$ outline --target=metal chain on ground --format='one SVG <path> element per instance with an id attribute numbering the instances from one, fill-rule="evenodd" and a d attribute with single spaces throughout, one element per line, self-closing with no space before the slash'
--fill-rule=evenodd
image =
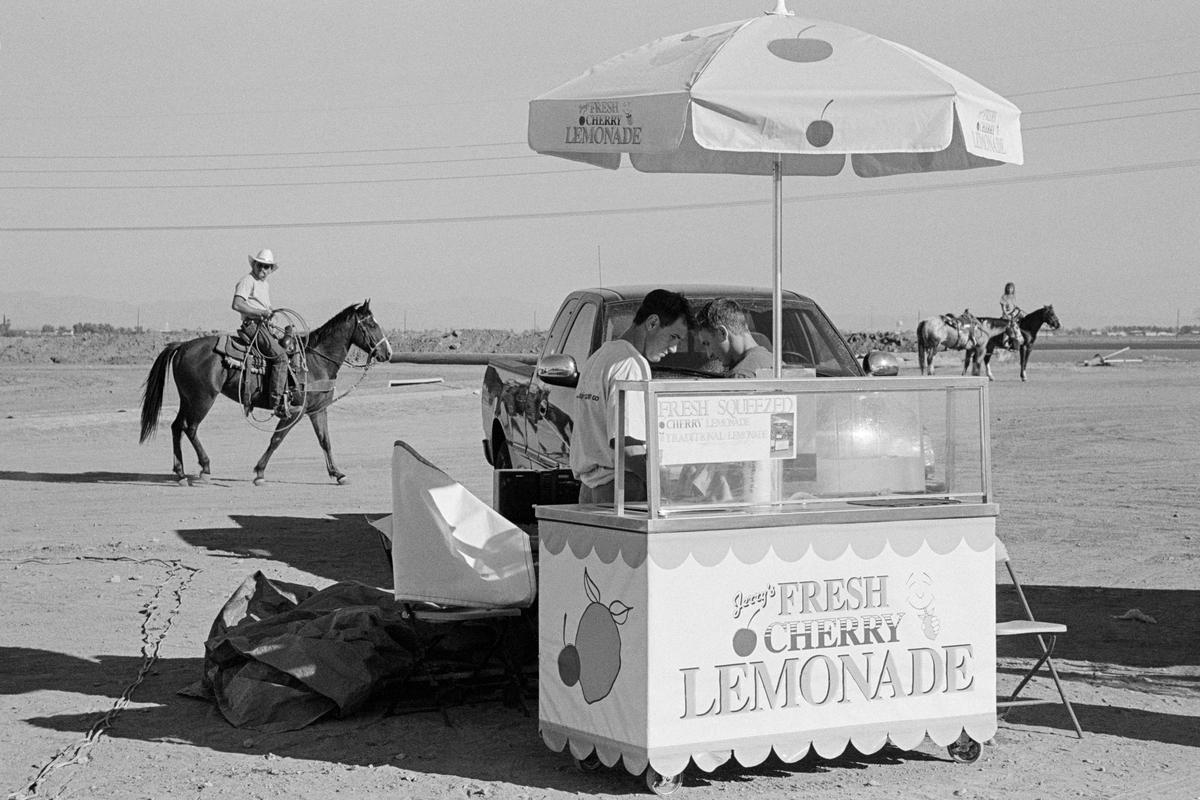
<path id="1" fill-rule="evenodd" d="M 128 557 L 96 557 L 80 556 L 73 560 L 96 561 L 127 561 L 135 563 L 153 563 L 167 566 L 168 572 L 164 579 L 156 586 L 154 595 L 140 609 L 143 619 L 141 627 L 142 661 L 136 676 L 125 688 L 109 710 L 97 721 L 81 739 L 56 753 L 24 788 L 8 795 L 8 800 L 31 800 L 37 797 L 39 790 L 47 778 L 62 768 L 75 764 L 85 764 L 89 759 L 86 751 L 99 740 L 129 703 L 135 690 L 144 680 L 158 659 L 159 648 L 169 632 L 182 604 L 182 594 L 200 569 L 185 565 L 177 560 L 149 559 L 136 559 Z M 151 633 L 152 623 L 161 610 L 159 604 L 166 586 L 181 572 L 183 576 L 172 592 L 173 603 L 156 634 Z M 36 559 L 25 559 L 15 563 L 70 563 Z"/>

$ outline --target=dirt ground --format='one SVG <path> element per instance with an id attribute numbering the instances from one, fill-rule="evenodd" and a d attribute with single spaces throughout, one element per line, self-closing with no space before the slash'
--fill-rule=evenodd
<path id="1" fill-rule="evenodd" d="M 233 403 L 221 400 L 201 430 L 215 467 L 210 484 L 180 486 L 170 479 L 169 430 L 144 447 L 137 444 L 140 387 L 148 364 L 92 366 L 0 363 L 0 655 L 0 789 L 17 797 L 142 798 L 492 798 L 502 800 L 647 794 L 643 782 L 619 769 L 583 774 L 566 754 L 551 752 L 539 738 L 536 718 L 494 702 L 453 709 L 451 727 L 436 713 L 389 715 L 382 699 L 347 719 L 322 721 L 297 732 L 265 735 L 232 728 L 210 704 L 176 695 L 200 676 L 204 640 L 221 603 L 255 569 L 275 578 L 320 586 L 348 578 L 390 587 L 390 576 L 367 518 L 388 513 L 390 444 L 401 437 L 481 497 L 490 499 L 492 479 L 479 445 L 479 367 L 382 365 L 330 412 L 330 425 L 338 464 L 351 478 L 345 487 L 328 482 L 312 431 L 304 423 L 274 456 L 265 487 L 251 485 L 251 469 L 268 437 L 248 426 Z M 1024 384 L 1003 364 L 990 390 L 994 490 L 1001 509 L 999 525 L 1038 614 L 1070 625 L 1058 659 L 1086 737 L 1078 741 L 1060 704 L 1015 709 L 974 765 L 956 764 L 937 745 L 785 764 L 772 758 L 750 769 L 731 762 L 711 774 L 689 768 L 680 794 L 690 798 L 1164 798 L 1200 798 L 1200 471 L 1199 362 L 1156 361 L 1104 369 L 1036 362 Z M 441 384 L 388 389 L 388 378 L 441 375 Z M 1001 642 L 1000 680 L 1011 680 L 1020 652 Z M 1009 586 L 997 589 L 1001 611 L 1015 611 Z M 1157 622 L 1118 619 L 1134 608 Z M 173 389 L 168 391 L 163 420 L 172 418 Z"/>

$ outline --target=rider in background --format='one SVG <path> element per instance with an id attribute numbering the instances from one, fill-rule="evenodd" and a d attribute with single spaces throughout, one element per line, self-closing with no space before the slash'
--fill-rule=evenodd
<path id="1" fill-rule="evenodd" d="M 1016 303 L 1014 282 L 1007 282 L 1004 288 L 1004 293 L 1000 300 L 1002 316 L 1010 321 L 1010 331 L 1006 338 L 1006 346 L 1010 349 L 1016 349 L 1018 343 L 1012 333 L 1023 314 Z"/>
<path id="2" fill-rule="evenodd" d="M 262 248 L 257 255 L 249 256 L 250 273 L 239 280 L 235 287 L 232 308 L 242 315 L 241 332 L 246 341 L 253 343 L 267 359 L 267 406 L 275 410 L 275 414 L 282 418 L 288 416 L 288 406 L 286 394 L 287 368 L 287 353 L 274 334 L 268 323 L 273 313 L 267 278 L 277 267 L 271 250 Z"/>

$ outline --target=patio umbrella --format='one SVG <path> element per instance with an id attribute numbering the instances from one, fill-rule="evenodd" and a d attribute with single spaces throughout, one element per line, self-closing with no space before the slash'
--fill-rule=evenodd
<path id="1" fill-rule="evenodd" d="M 782 369 L 782 176 L 831 176 L 841 173 L 848 155 L 856 176 L 868 177 L 1023 163 L 1018 107 L 969 78 L 909 48 L 836 23 L 796 17 L 779 0 L 776 9 L 761 16 L 666 37 L 603 62 L 529 103 L 528 142 L 534 151 L 616 170 L 625 152 L 634 168 L 646 172 L 772 175 L 774 180 L 774 269 L 773 336 L 776 377 Z"/>

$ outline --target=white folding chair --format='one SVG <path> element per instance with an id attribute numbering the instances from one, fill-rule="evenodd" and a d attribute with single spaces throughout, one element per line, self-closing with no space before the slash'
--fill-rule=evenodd
<path id="1" fill-rule="evenodd" d="M 1020 693 L 1044 665 L 1053 679 L 1061 701 L 1069 715 L 1077 736 L 1082 739 L 1083 733 L 1072 706 L 1066 694 L 1058 672 L 1052 659 L 1052 655 L 1058 636 L 1067 632 L 1067 626 L 1061 623 L 1041 621 L 1035 618 L 1012 564 L 1006 546 L 997 538 L 995 542 L 996 561 L 1004 563 L 1025 615 L 1024 619 L 998 621 L 996 625 L 996 637 L 1021 636 L 1035 636 L 1042 654 L 1023 674 L 1012 693 L 1005 699 L 997 699 L 996 707 L 1005 709 L 1010 707 L 1057 703 L 1053 698 L 1019 698 Z"/>
<path id="2" fill-rule="evenodd" d="M 401 440 L 394 444 L 392 467 L 393 514 L 373 524 L 390 542 L 395 597 L 410 610 L 422 648 L 416 669 L 434 684 L 439 706 L 444 707 L 441 683 L 464 688 L 485 678 L 498 658 L 507 694 L 524 709 L 524 679 L 510 646 L 523 612 L 536 598 L 536 583 L 529 536 L 516 525 L 506 519 Z M 440 672 L 434 668 L 433 654 L 439 644 L 464 629 L 486 636 L 476 655 L 454 672 Z M 466 687 L 456 682 L 466 679 Z"/>

